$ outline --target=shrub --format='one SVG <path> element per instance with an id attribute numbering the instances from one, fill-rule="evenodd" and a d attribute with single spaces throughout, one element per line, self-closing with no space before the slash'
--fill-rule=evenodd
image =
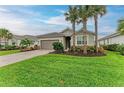
<path id="1" fill-rule="evenodd" d="M 34 45 L 34 49 L 37 50 L 39 49 L 38 45 Z"/>
<path id="2" fill-rule="evenodd" d="M 105 52 L 104 48 L 103 47 L 99 47 L 98 49 L 98 53 L 99 52 L 104 54 Z"/>
<path id="3" fill-rule="evenodd" d="M 33 44 L 32 40 L 30 40 L 26 38 L 21 40 L 20 45 L 22 49 L 25 48 L 29 47 L 32 43 Z"/>
<path id="4" fill-rule="evenodd" d="M 108 45 L 107 49 L 108 47 L 108 50 L 112 51 L 116 51 L 118 46 L 118 44 L 110 44 L 112 45 Z"/>
<path id="5" fill-rule="evenodd" d="M 0 49 L 3 49 L 4 47 L 5 46 L 0 44 Z"/>
<path id="6" fill-rule="evenodd" d="M 124 46 L 124 45 L 118 45 L 116 50 L 117 52 L 121 52 L 121 50 Z"/>
<path id="7" fill-rule="evenodd" d="M 88 46 L 87 51 L 91 52 L 95 52 L 96 50 L 94 46 Z"/>
<path id="8" fill-rule="evenodd" d="M 124 45 L 121 49 L 120 54 L 123 55 L 124 55 Z"/>
<path id="9" fill-rule="evenodd" d="M 5 49 L 8 50 L 12 50 L 12 46 L 10 45 L 5 45 Z"/>
<path id="10" fill-rule="evenodd" d="M 106 45 L 101 45 L 101 47 L 102 47 L 106 50 L 108 50 L 108 46 Z"/>
<path id="11" fill-rule="evenodd" d="M 105 50 L 116 51 L 117 51 L 118 45 L 119 44 L 112 44 L 108 45 L 104 45 L 102 46 Z"/>
<path id="12" fill-rule="evenodd" d="M 124 55 L 124 45 L 118 45 L 117 51 L 120 52 L 121 55 Z"/>
<path id="13" fill-rule="evenodd" d="M 64 52 L 64 48 L 62 43 L 60 42 L 54 42 L 53 45 L 53 49 L 58 53 L 63 53 Z"/>
<path id="14" fill-rule="evenodd" d="M 34 48 L 32 47 L 30 47 L 29 50 L 34 50 Z"/>

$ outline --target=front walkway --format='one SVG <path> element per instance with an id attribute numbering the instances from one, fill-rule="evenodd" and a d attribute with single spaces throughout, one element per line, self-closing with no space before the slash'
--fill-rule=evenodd
<path id="1" fill-rule="evenodd" d="M 36 56 L 48 54 L 48 53 L 52 51 L 50 50 L 36 50 L 32 51 L 24 52 L 13 54 L 2 56 L 0 56 L 0 67 L 10 64 L 22 61 Z"/>

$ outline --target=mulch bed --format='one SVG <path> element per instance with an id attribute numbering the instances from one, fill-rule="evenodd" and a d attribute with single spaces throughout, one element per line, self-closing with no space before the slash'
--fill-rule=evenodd
<path id="1" fill-rule="evenodd" d="M 67 51 L 62 52 L 64 53 L 61 53 L 54 51 L 49 53 L 50 54 L 63 54 L 68 55 L 79 56 L 92 57 L 102 56 L 106 56 L 106 54 L 104 53 L 97 52 L 99 53 L 91 52 L 87 52 L 87 54 L 83 54 L 83 52 L 79 52 Z"/>

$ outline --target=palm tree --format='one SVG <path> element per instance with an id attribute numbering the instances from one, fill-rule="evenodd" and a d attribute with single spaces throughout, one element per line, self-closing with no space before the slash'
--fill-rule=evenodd
<path id="1" fill-rule="evenodd" d="M 6 36 L 6 41 L 8 46 L 8 43 L 9 39 L 12 39 L 13 35 L 12 33 L 8 32 Z"/>
<path id="2" fill-rule="evenodd" d="M 65 13 L 66 20 L 71 22 L 72 23 L 73 35 L 73 49 L 75 49 L 75 25 L 78 19 L 78 14 L 77 7 L 75 6 L 69 6 L 69 8 L 68 12 Z"/>
<path id="3" fill-rule="evenodd" d="M 119 19 L 118 29 L 117 29 L 119 33 L 124 34 L 124 18 L 120 20 Z"/>
<path id="4" fill-rule="evenodd" d="M 102 16 L 106 13 L 106 6 L 102 5 L 91 5 L 90 8 L 91 12 L 90 10 L 91 13 L 90 13 L 94 18 L 95 32 L 95 45 L 96 51 L 98 54 L 98 19 L 99 15 Z"/>
<path id="5" fill-rule="evenodd" d="M 1 43 L 1 39 L 5 39 L 4 38 L 6 34 L 6 32 L 4 28 L 0 28 L 0 45 Z"/>
<path id="6" fill-rule="evenodd" d="M 2 38 L 3 40 L 4 38 L 5 44 L 6 46 L 6 42 L 7 43 L 9 39 L 11 39 L 13 35 L 11 34 L 13 33 L 8 32 L 10 31 L 4 28 L 1 28 L 0 31 L 0 42 Z"/>
<path id="7" fill-rule="evenodd" d="M 89 10 L 90 12 L 89 7 L 88 5 L 83 6 L 85 5 L 81 6 L 79 6 L 78 11 L 80 12 L 78 13 L 80 20 L 80 22 L 83 23 L 83 29 L 84 43 L 84 52 L 82 53 L 87 54 L 87 22 L 89 17 L 91 16 Z"/>

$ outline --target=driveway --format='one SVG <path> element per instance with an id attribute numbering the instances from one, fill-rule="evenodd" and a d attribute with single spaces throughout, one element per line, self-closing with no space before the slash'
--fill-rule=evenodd
<path id="1" fill-rule="evenodd" d="M 48 54 L 48 53 L 52 51 L 50 50 L 36 50 L 32 51 L 24 52 L 13 54 L 2 56 L 0 56 L 0 67 L 11 64 L 22 61 L 28 59 L 33 58 L 31 57 L 36 57 L 36 56 Z"/>

